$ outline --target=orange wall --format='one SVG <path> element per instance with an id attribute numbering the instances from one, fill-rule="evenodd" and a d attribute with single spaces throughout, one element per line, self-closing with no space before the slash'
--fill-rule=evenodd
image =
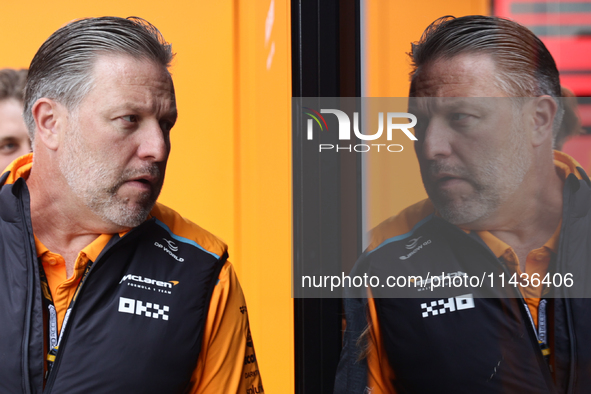
<path id="1" fill-rule="evenodd" d="M 437 18 L 447 15 L 460 16 L 474 14 L 490 14 L 489 0 L 450 0 L 446 1 L 424 0 L 417 2 L 407 2 L 384 0 L 365 0 L 365 58 L 363 63 L 365 87 L 364 95 L 370 97 L 408 97 L 410 62 L 406 53 L 410 51 L 412 42 L 418 41 L 425 28 Z M 364 203 L 366 208 L 365 228 L 369 229 L 413 203 L 426 198 L 412 144 L 405 140 L 402 153 L 368 154 L 364 173 L 367 191 Z"/>
<path id="2" fill-rule="evenodd" d="M 238 56 L 236 65 L 237 74 L 235 104 L 235 211 L 236 217 L 235 236 L 239 260 L 245 263 L 239 267 L 238 274 L 248 297 L 249 313 L 255 306 L 257 322 L 255 342 L 266 393 L 294 393 L 293 304 L 291 297 L 291 59 L 290 9 L 288 1 L 268 0 L 237 0 L 238 27 L 236 45 Z"/>
<path id="3" fill-rule="evenodd" d="M 252 332 L 265 388 L 268 393 L 293 393 L 293 303 L 290 296 L 291 232 L 291 186 L 290 113 L 291 79 L 289 2 L 274 0 L 268 39 L 265 37 L 267 16 L 273 0 L 196 2 L 171 0 L 165 4 L 154 0 L 105 0 L 98 2 L 55 0 L 49 3 L 38 0 L 4 2 L 0 14 L 0 67 L 27 67 L 36 50 L 52 32 L 72 19 L 90 16 L 140 16 L 158 27 L 177 53 L 171 69 L 177 93 L 179 120 L 172 132 L 172 150 L 163 191 L 160 200 L 225 240 L 230 245 L 230 259 L 235 266 L 247 298 Z M 272 46 L 275 50 L 268 68 L 267 63 Z"/>

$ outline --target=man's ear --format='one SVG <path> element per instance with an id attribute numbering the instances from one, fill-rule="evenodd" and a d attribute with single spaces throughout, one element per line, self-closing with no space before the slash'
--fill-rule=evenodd
<path id="1" fill-rule="evenodd" d="M 32 108 L 32 114 L 35 121 L 35 125 L 36 129 L 35 134 L 35 140 L 38 140 L 49 149 L 53 150 L 57 150 L 59 143 L 59 136 L 60 132 L 63 127 L 65 118 L 65 109 L 62 105 L 51 99 L 43 97 L 37 100 Z"/>
<path id="2" fill-rule="evenodd" d="M 545 96 L 538 97 L 533 100 L 533 119 L 532 142 L 535 146 L 539 146 L 550 138 L 550 142 L 553 138 L 554 120 L 557 114 L 558 107 L 555 99 L 550 96 L 545 95 Z"/>

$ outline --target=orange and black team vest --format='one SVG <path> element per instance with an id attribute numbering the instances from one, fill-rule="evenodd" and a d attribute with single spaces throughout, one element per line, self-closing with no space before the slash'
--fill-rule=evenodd
<path id="1" fill-rule="evenodd" d="M 367 273 L 384 279 L 390 276 L 442 276 L 466 275 L 485 279 L 483 286 L 422 290 L 408 286 L 397 294 L 386 288 L 371 289 L 375 296 L 409 296 L 405 298 L 374 298 L 383 345 L 395 377 L 392 383 L 398 393 L 477 393 L 481 394 L 570 393 L 591 393 L 591 191 L 589 179 L 584 175 L 581 181 L 571 174 L 565 181 L 563 217 L 558 252 L 549 269 L 550 273 L 572 274 L 574 287 L 554 287 L 546 298 L 548 318 L 553 320 L 548 334 L 553 354 L 553 371 L 540 345 L 537 334 L 519 291 L 507 283 L 509 274 L 504 265 L 475 233 L 469 234 L 438 217 L 432 215 L 419 222 L 409 233 L 387 240 L 360 258 L 351 275 Z M 335 393 L 363 393 L 367 382 L 367 365 L 361 353 L 359 340 L 364 341 L 363 331 L 367 326 L 367 298 L 350 298 L 345 301 L 347 328 L 335 386 Z M 498 277 L 505 273 L 505 287 L 501 287 Z M 490 274 L 497 279 L 496 285 L 489 286 Z M 417 250 L 417 238 L 424 247 Z M 422 291 L 423 298 L 416 297 L 418 291 Z"/>
<path id="2" fill-rule="evenodd" d="M 115 235 L 93 264 L 79 289 L 66 324 L 55 360 L 47 377 L 44 372 L 48 338 L 48 315 L 32 230 L 29 207 L 29 194 L 24 180 L 20 178 L 13 184 L 5 184 L 5 175 L 0 182 L 0 393 L 182 393 L 186 391 L 200 353 L 204 327 L 212 291 L 227 254 L 220 256 L 206 250 L 192 240 L 176 236 L 166 224 L 153 217 L 121 237 Z M 166 247 L 165 240 L 174 241 L 172 249 Z"/>

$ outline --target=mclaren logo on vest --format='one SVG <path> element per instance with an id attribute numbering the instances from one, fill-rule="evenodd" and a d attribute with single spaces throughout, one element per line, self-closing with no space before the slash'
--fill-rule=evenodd
<path id="1" fill-rule="evenodd" d="M 441 315 L 447 312 L 453 312 L 462 310 L 467 309 L 475 308 L 475 306 L 473 298 L 473 294 L 467 294 L 455 297 L 451 297 L 447 299 L 442 299 L 421 304 L 422 316 L 424 318 L 431 316 Z"/>
<path id="2" fill-rule="evenodd" d="M 120 284 L 129 280 L 135 282 L 145 284 L 154 285 L 165 288 L 171 288 L 179 283 L 178 281 L 163 281 L 147 278 L 138 275 L 128 274 L 121 279 Z"/>
<path id="3" fill-rule="evenodd" d="M 162 281 L 148 278 L 137 275 L 130 274 L 126 274 L 121 280 L 119 284 L 126 282 L 127 286 L 135 287 L 135 288 L 152 291 L 160 293 L 168 294 L 172 294 L 173 285 L 174 287 L 180 282 L 176 281 Z"/>
<path id="4" fill-rule="evenodd" d="M 124 313 L 139 315 L 143 315 L 146 317 L 150 317 L 154 319 L 159 319 L 160 317 L 164 320 L 168 320 L 169 316 L 165 313 L 169 311 L 169 306 L 163 305 L 162 307 L 158 304 L 151 303 L 124 297 L 120 297 L 118 311 Z"/>

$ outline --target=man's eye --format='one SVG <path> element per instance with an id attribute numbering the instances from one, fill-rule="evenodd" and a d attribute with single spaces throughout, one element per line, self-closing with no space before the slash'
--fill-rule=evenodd
<path id="1" fill-rule="evenodd" d="M 6 143 L 2 145 L 0 145 L 0 151 L 3 153 L 8 154 L 14 152 L 18 147 L 19 146 L 15 143 Z"/>
<path id="2" fill-rule="evenodd" d="M 453 113 L 451 116 L 451 120 L 454 121 L 460 121 L 465 119 L 470 115 L 462 113 Z"/>
<path id="3" fill-rule="evenodd" d="M 122 119 L 128 122 L 133 123 L 137 122 L 137 116 L 133 115 L 125 115 L 127 116 L 122 116 Z"/>

